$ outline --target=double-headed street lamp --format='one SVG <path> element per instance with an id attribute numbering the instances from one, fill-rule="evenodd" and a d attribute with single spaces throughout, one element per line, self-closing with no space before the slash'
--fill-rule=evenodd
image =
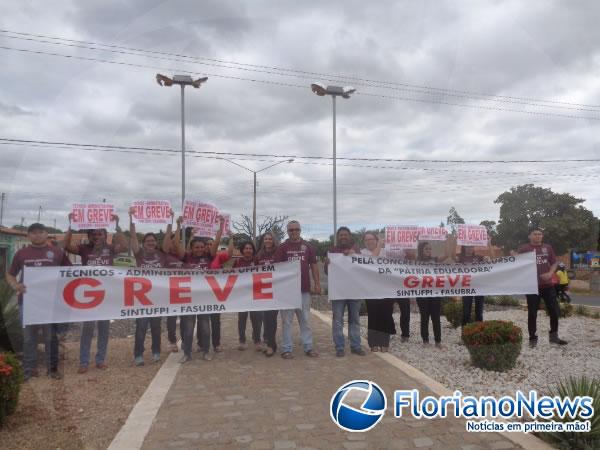
<path id="1" fill-rule="evenodd" d="M 223 158 L 217 158 L 223 160 L 242 168 L 248 171 L 253 173 L 253 186 L 254 184 L 253 193 L 253 219 L 252 224 L 253 228 L 252 235 L 252 240 L 256 242 L 256 205 L 257 183 L 257 174 L 268 169 L 276 166 L 283 163 L 290 163 L 294 161 L 294 159 L 284 160 L 273 164 L 256 171 L 249 168 L 240 164 L 229 159 Z"/>
<path id="2" fill-rule="evenodd" d="M 345 99 L 349 99 L 351 94 L 357 90 L 352 87 L 330 86 L 325 87 L 322 83 L 315 83 L 311 84 L 312 91 L 319 96 L 324 96 L 328 95 L 332 97 L 333 113 L 333 228 L 334 246 L 337 242 L 336 236 L 337 228 L 337 199 L 336 176 L 336 97 L 340 96 Z"/>
<path id="3" fill-rule="evenodd" d="M 180 86 L 181 94 L 181 147 L 182 151 L 181 158 L 181 168 L 182 172 L 181 181 L 181 208 L 183 209 L 185 198 L 185 119 L 184 96 L 184 92 L 185 86 L 191 86 L 195 88 L 200 88 L 201 84 L 207 81 L 208 77 L 199 78 L 195 80 L 189 75 L 175 75 L 171 78 L 161 74 L 156 74 L 156 82 L 161 86 L 170 87 L 175 84 Z M 185 246 L 185 229 L 181 236 Z"/>

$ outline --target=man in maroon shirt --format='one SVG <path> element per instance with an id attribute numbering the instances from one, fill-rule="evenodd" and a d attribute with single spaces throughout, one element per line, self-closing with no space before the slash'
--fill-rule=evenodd
<path id="1" fill-rule="evenodd" d="M 528 326 L 530 347 L 537 345 L 538 338 L 536 334 L 537 322 L 537 314 L 539 307 L 541 298 L 543 298 L 547 310 L 550 317 L 550 328 L 549 337 L 550 343 L 565 345 L 568 343 L 558 337 L 559 307 L 556 297 L 556 293 L 552 281 L 552 276 L 556 270 L 557 264 L 556 258 L 553 249 L 550 245 L 542 243 L 543 239 L 543 230 L 536 226 L 530 228 L 528 237 L 530 243 L 520 246 L 518 253 L 524 253 L 535 251 L 538 277 L 538 294 L 530 294 L 526 295 L 528 308 Z"/>
<path id="2" fill-rule="evenodd" d="M 275 262 L 293 261 L 300 260 L 301 274 L 301 284 L 302 308 L 293 310 L 282 310 L 282 358 L 287 359 L 293 358 L 292 351 L 292 323 L 295 312 L 298 319 L 305 354 L 310 357 L 315 357 L 319 355 L 313 348 L 313 339 L 310 324 L 310 307 L 311 295 L 309 271 L 312 272 L 314 287 L 313 291 L 316 295 L 321 293 L 319 273 L 316 258 L 316 253 L 313 247 L 300 236 L 301 230 L 300 223 L 296 220 L 288 222 L 287 229 L 289 238 L 279 246 L 274 257 Z"/>
<path id="3" fill-rule="evenodd" d="M 81 256 L 82 266 L 112 266 L 115 253 L 115 243 L 120 241 L 122 246 L 125 238 L 120 229 L 118 216 L 113 214 L 110 220 L 116 222 L 116 233 L 113 237 L 113 245 L 107 243 L 107 229 L 93 229 L 87 231 L 88 243 L 80 244 L 72 242 L 72 231 L 70 226 L 65 237 L 65 249 L 70 253 Z M 82 322 L 80 341 L 80 360 L 78 374 L 87 373 L 89 364 L 91 344 L 95 328 L 97 327 L 97 348 L 95 358 L 96 368 L 102 370 L 108 368 L 105 362 L 109 338 L 110 320 L 100 320 Z M 72 218 L 71 212 L 68 216 L 70 225 Z"/>
<path id="4" fill-rule="evenodd" d="M 48 235 L 45 225 L 38 223 L 34 223 L 28 227 L 28 237 L 31 244 L 17 251 L 14 257 L 10 268 L 6 274 L 7 283 L 19 294 L 18 302 L 21 316 L 21 323 L 23 320 L 23 295 L 26 291 L 24 276 L 24 267 L 60 266 L 65 264 L 64 252 L 59 248 L 47 244 Z M 24 350 L 23 362 L 25 382 L 33 376 L 37 376 L 37 338 L 40 328 L 44 334 L 47 371 L 48 376 L 55 379 L 60 379 L 62 375 L 58 372 L 59 350 L 56 324 L 46 324 L 42 325 L 28 325 L 23 328 Z"/>

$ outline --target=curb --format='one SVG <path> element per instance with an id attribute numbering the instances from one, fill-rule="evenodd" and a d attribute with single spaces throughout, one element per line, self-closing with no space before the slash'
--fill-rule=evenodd
<path id="1" fill-rule="evenodd" d="M 422 384 L 439 396 L 450 396 L 454 393 L 442 384 L 434 380 L 416 368 L 389 353 L 382 353 L 378 352 L 373 354 L 390 364 L 418 382 Z M 554 450 L 556 449 L 532 434 L 500 432 L 499 434 L 513 443 L 518 445 L 528 450 Z M 311 309 L 311 313 L 327 324 L 331 325 L 332 319 L 328 316 L 318 311 Z"/>
<path id="2" fill-rule="evenodd" d="M 125 423 L 116 435 L 108 448 L 110 450 L 129 450 L 141 448 L 166 395 L 170 388 L 181 366 L 176 359 L 178 354 L 171 352 L 147 388 L 130 413 Z M 180 345 L 181 341 L 177 343 Z"/>

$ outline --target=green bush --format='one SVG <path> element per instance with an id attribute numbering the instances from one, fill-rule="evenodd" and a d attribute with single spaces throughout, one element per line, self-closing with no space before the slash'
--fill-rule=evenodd
<path id="1" fill-rule="evenodd" d="M 572 304 L 559 302 L 559 317 L 564 318 L 572 316 L 574 312 L 574 307 Z M 547 314 L 548 314 L 547 307 L 546 308 L 545 302 L 542 302 L 544 306 L 543 307 L 546 313 Z"/>
<path id="2" fill-rule="evenodd" d="M 591 317 L 595 319 L 600 319 L 600 312 L 597 311 L 593 313 Z"/>
<path id="3" fill-rule="evenodd" d="M 463 306 L 462 301 L 449 300 L 449 301 L 443 303 L 442 308 L 442 313 L 451 324 L 454 329 L 462 325 L 463 313 Z"/>
<path id="4" fill-rule="evenodd" d="M 576 315 L 580 315 L 582 316 L 589 317 L 591 314 L 587 307 L 584 305 L 578 305 L 575 307 L 575 311 L 574 311 Z"/>
<path id="5" fill-rule="evenodd" d="M 484 296 L 484 303 L 489 305 L 510 306 L 520 306 L 520 301 L 516 298 L 510 295 L 499 295 L 495 296 Z"/>
<path id="6" fill-rule="evenodd" d="M 12 288 L 4 281 L 0 281 L 0 351 L 7 351 L 18 352 L 22 350 L 22 331 L 18 306 Z"/>
<path id="7" fill-rule="evenodd" d="M 511 322 L 505 321 L 492 320 L 490 321 L 477 322 L 464 326 L 462 334 L 462 339 L 469 352 L 472 364 L 476 367 L 487 370 L 492 370 L 502 372 L 514 368 L 521 350 L 522 340 L 522 330 Z"/>
<path id="8" fill-rule="evenodd" d="M 588 396 L 593 398 L 593 407 L 595 412 L 594 416 L 590 419 L 590 431 L 585 433 L 579 432 L 556 432 L 540 433 L 541 437 L 561 449 L 579 449 L 583 450 L 600 448 L 600 414 L 596 413 L 600 410 L 600 378 L 590 379 L 583 376 L 581 377 L 570 377 L 559 382 L 556 389 L 550 392 L 551 397 L 557 396 L 562 398 L 567 397 L 573 398 L 577 396 Z M 551 419 L 552 421 L 563 422 L 582 421 L 586 420 L 579 417 L 571 418 L 568 414 L 563 418 L 556 416 Z"/>
<path id="9" fill-rule="evenodd" d="M 17 406 L 20 391 L 23 380 L 23 371 L 21 365 L 13 353 L 2 353 L 0 356 L 0 426 L 5 421 L 6 417 L 14 412 Z"/>

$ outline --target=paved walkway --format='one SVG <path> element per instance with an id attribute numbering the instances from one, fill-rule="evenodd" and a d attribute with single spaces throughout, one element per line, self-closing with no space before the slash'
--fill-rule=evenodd
<path id="1" fill-rule="evenodd" d="M 269 359 L 249 348 L 245 351 L 238 351 L 236 315 L 222 315 L 224 345 L 225 351 L 210 362 L 195 360 L 182 366 L 162 405 L 144 442 L 143 449 L 166 449 L 170 448 L 205 449 L 221 448 L 280 449 L 298 448 L 333 449 L 427 448 L 434 449 L 498 449 L 519 448 L 504 436 L 494 433 L 468 433 L 465 429 L 465 422 L 456 418 L 427 420 L 419 420 L 409 417 L 398 419 L 393 417 L 391 394 L 396 388 L 420 389 L 422 398 L 433 393 L 399 369 L 373 354 L 362 357 L 348 354 L 345 358 L 336 358 L 331 344 L 331 327 L 316 316 L 312 316 L 312 326 L 320 357 L 307 358 L 299 345 L 294 348 L 294 360 L 284 360 L 277 355 Z M 375 429 L 365 433 L 351 433 L 340 430 L 330 419 L 329 408 L 331 396 L 342 384 L 354 379 L 369 379 L 379 384 L 387 394 L 389 411 Z M 294 342 L 300 340 L 296 334 Z"/>

